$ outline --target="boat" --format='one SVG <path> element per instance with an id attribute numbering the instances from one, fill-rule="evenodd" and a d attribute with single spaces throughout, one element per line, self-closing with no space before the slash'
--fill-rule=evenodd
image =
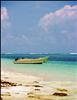
<path id="1" fill-rule="evenodd" d="M 47 61 L 49 59 L 46 57 L 42 57 L 44 58 L 33 58 L 35 59 L 31 58 L 19 58 L 15 59 L 14 64 L 41 64 Z"/>

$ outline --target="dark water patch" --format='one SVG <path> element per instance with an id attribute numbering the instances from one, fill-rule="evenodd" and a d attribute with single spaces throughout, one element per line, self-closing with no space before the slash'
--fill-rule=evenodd
<path id="1" fill-rule="evenodd" d="M 35 58 L 44 57 L 48 57 L 48 61 L 71 61 L 76 62 L 77 60 L 77 54 L 2 54 L 1 57 L 4 58 L 14 59 L 19 58 L 23 58 L 21 57 L 26 58 Z"/>

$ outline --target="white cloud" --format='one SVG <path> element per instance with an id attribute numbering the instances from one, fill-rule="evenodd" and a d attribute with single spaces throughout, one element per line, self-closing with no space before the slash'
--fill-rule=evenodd
<path id="1" fill-rule="evenodd" d="M 11 26 L 10 28 L 11 24 L 9 20 L 9 17 L 7 8 L 5 7 L 1 7 L 1 50 L 4 50 L 2 49 L 8 45 L 7 41 L 8 43 L 9 40 L 13 40 L 13 36 L 10 34 L 10 30 Z M 9 43 L 10 43 L 10 42 L 9 41 Z"/>
<path id="2" fill-rule="evenodd" d="M 63 50 L 61 51 L 66 50 L 63 52 L 73 50 L 73 51 L 77 51 L 77 43 L 76 45 L 77 41 L 77 5 L 72 6 L 68 5 L 64 6 L 63 8 L 59 9 L 54 12 L 47 13 L 43 16 L 40 18 L 39 24 L 39 28 L 42 29 L 43 29 L 44 35 L 45 36 L 47 37 L 48 36 L 50 37 L 50 41 L 49 40 L 48 38 L 49 43 L 52 42 L 54 43 L 50 45 L 53 47 L 51 48 L 57 48 L 54 50 L 58 50 L 61 49 Z M 54 39 L 51 38 L 52 36 Z M 60 45 L 57 45 L 58 44 Z"/>
<path id="3" fill-rule="evenodd" d="M 58 25 L 56 26 L 61 25 L 59 26 L 64 25 L 65 25 L 66 22 L 67 24 L 70 23 L 71 20 L 71 23 L 75 24 L 76 26 L 77 24 L 76 25 L 77 21 L 77 5 L 73 6 L 67 5 L 65 6 L 64 7 L 64 8 L 59 9 L 54 12 L 51 12 L 46 14 L 40 19 L 39 26 L 45 30 L 46 31 L 48 31 L 48 28 L 51 27 L 52 29 L 53 25 L 55 26 Z M 67 23 L 67 22 L 68 22 L 69 23 Z"/>
<path id="4" fill-rule="evenodd" d="M 9 18 L 8 11 L 6 7 L 1 7 L 1 31 L 4 32 L 9 28 L 11 24 L 9 20 Z"/>
<path id="5" fill-rule="evenodd" d="M 4 21 L 9 19 L 8 13 L 6 7 L 1 7 L 1 21 Z"/>

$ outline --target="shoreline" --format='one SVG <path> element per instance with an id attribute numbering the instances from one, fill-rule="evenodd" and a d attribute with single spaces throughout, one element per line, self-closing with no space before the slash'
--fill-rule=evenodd
<path id="1" fill-rule="evenodd" d="M 33 72 L 29 73 L 31 72 L 28 73 L 28 72 L 17 71 L 17 69 L 11 69 L 5 68 L 1 68 L 1 78 L 6 77 L 8 77 L 8 79 L 11 79 L 13 76 L 13 78 L 16 77 L 17 74 L 18 78 L 18 79 L 17 79 L 14 81 L 18 80 L 19 79 L 20 81 L 21 76 L 22 77 L 27 80 L 24 81 L 25 83 L 34 81 L 38 81 L 42 82 L 40 81 L 45 82 L 54 82 L 61 83 L 59 82 L 64 83 L 77 83 L 77 80 L 68 80 L 68 79 L 66 80 L 62 79 L 64 80 L 60 79 L 56 80 L 58 79 L 53 80 L 53 78 L 51 75 L 52 79 L 50 80 L 47 76 L 46 78 L 46 74 L 45 77 L 43 74 L 42 76 L 37 74 L 38 75 L 31 73 Z M 3 78 L 5 79 L 7 78 Z M 27 79 L 28 77 L 28 81 Z M 9 75 L 10 75 L 11 76 L 9 76 Z"/>
<path id="2" fill-rule="evenodd" d="M 12 71 L 17 73 L 21 73 L 25 75 L 33 76 L 38 78 L 42 78 L 42 80 L 47 81 L 65 81 L 63 82 L 67 81 L 65 82 L 70 81 L 72 81 L 77 82 L 77 77 L 76 79 L 77 76 L 75 68 L 76 64 L 75 66 L 70 64 L 65 64 L 62 62 L 59 66 L 59 63 L 53 63 L 53 62 L 45 64 L 40 65 L 36 64 L 38 65 L 17 65 L 13 64 L 12 60 L 11 59 L 7 60 L 6 58 L 6 61 L 4 57 L 4 61 L 2 58 L 1 61 L 1 68 L 4 68 L 6 72 L 7 71 L 13 72 Z M 61 66 L 63 67 L 60 67 Z M 69 70 L 71 71 L 68 71 Z"/>
<path id="3" fill-rule="evenodd" d="M 12 82 L 23 83 L 21 84 L 29 83 L 34 81 L 38 81 L 42 80 L 42 78 L 31 75 L 25 74 L 20 72 L 14 71 L 16 70 L 11 70 L 1 69 L 1 79 L 4 80 Z"/>

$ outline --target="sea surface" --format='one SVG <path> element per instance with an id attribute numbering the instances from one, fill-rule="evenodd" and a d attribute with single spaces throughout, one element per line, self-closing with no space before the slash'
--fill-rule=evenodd
<path id="1" fill-rule="evenodd" d="M 11 70 L 15 70 L 15 71 L 23 73 L 37 76 L 42 77 L 46 80 L 49 81 L 77 81 L 77 54 L 2 54 L 1 57 L 1 68 L 4 69 Z M 35 58 L 44 57 L 48 57 L 48 61 L 42 64 L 14 64 L 13 62 L 15 58 L 22 58 L 20 57 L 29 58 Z"/>

